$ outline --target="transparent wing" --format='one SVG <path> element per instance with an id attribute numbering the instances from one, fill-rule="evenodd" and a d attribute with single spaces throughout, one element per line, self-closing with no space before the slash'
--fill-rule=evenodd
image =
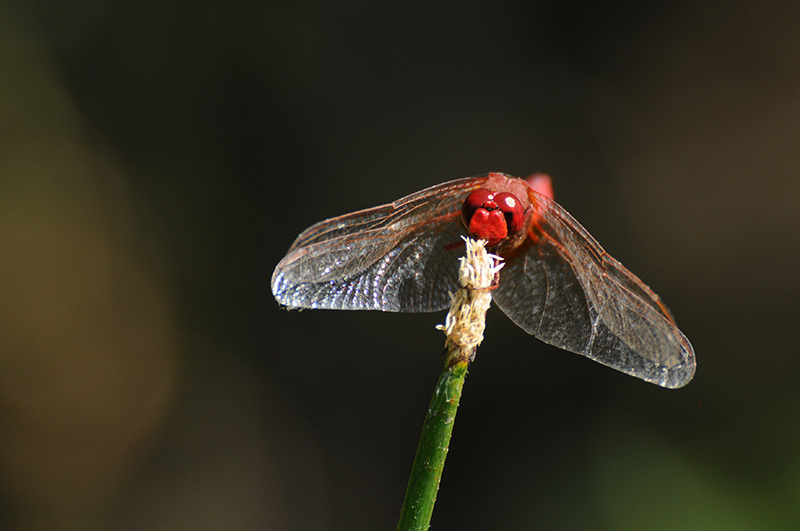
<path id="1" fill-rule="evenodd" d="M 511 258 L 501 271 L 498 287 L 493 294 L 495 302 L 517 325 L 544 342 L 582 355 L 623 372 L 665 387 L 681 387 L 690 381 L 695 371 L 695 360 L 692 346 L 676 325 L 670 313 L 658 296 L 621 264 L 607 254 L 588 232 L 558 204 L 529 189 L 530 199 L 541 219 L 532 227 L 524 248 Z"/>
<path id="2" fill-rule="evenodd" d="M 315 224 L 299 235 L 284 259 L 277 266 L 272 278 L 272 292 L 279 303 L 291 308 L 312 308 L 409 312 L 431 312 L 447 308 L 449 303 L 448 291 L 453 292 L 457 289 L 458 261 L 464 250 L 462 236 L 467 234 L 460 219 L 461 206 L 466 195 L 486 182 L 485 175 L 451 181 L 421 191 L 389 204 L 345 215 Z"/>

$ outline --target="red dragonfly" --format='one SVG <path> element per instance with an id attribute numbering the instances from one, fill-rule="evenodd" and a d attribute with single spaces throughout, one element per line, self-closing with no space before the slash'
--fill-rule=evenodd
<path id="1" fill-rule="evenodd" d="M 300 234 L 272 275 L 272 292 L 279 303 L 289 308 L 311 308 L 405 312 L 432 312 L 449 308 L 449 293 L 458 290 L 458 260 L 464 251 L 462 236 L 486 239 L 488 250 L 504 259 L 492 300 L 522 329 L 546 343 L 582 355 L 620 371 L 664 387 L 675 388 L 688 384 L 695 372 L 694 350 L 657 294 L 611 256 L 594 239 L 566 210 L 552 200 L 550 181 L 546 175 L 533 176 L 527 181 L 498 172 L 441 183 L 388 204 L 319 222 Z"/>

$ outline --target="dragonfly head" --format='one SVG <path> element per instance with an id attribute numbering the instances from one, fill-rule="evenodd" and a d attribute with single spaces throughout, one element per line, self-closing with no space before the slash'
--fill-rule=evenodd
<path id="1" fill-rule="evenodd" d="M 508 192 L 496 192 L 482 188 L 469 193 L 462 206 L 462 221 L 472 235 L 477 238 L 487 240 L 489 246 L 493 246 L 510 236 L 518 234 L 524 227 L 526 214 L 526 210 L 517 197 Z"/>

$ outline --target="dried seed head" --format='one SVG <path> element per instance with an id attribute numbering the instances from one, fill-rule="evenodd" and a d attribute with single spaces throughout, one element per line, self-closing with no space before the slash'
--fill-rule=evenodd
<path id="1" fill-rule="evenodd" d="M 486 241 L 464 237 L 466 244 L 466 256 L 460 259 L 459 276 L 460 289 L 454 294 L 450 294 L 451 306 L 444 325 L 438 325 L 437 329 L 443 330 L 447 337 L 446 343 L 447 353 L 446 362 L 448 366 L 460 360 L 473 360 L 477 346 L 482 342 L 485 325 L 485 317 L 492 300 L 491 292 L 497 272 L 503 267 L 502 258 L 488 253 L 485 248 Z"/>

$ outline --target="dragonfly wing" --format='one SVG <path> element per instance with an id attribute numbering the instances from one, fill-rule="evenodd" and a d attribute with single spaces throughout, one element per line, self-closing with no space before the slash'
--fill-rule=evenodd
<path id="1" fill-rule="evenodd" d="M 511 259 L 500 275 L 499 285 L 494 294 L 495 302 L 514 322 L 529 333 L 550 344 L 582 355 L 623 372 L 666 387 L 681 387 L 690 381 L 695 371 L 695 360 L 692 346 L 676 326 L 669 312 L 657 295 L 618 262 L 609 256 L 587 231 L 558 204 L 530 190 L 530 198 L 541 219 L 531 230 L 531 245 L 527 250 Z"/>
<path id="2" fill-rule="evenodd" d="M 577 353 L 584 353 L 588 339 L 593 331 L 588 302 L 579 282 L 569 264 L 553 255 L 551 247 L 537 246 L 528 251 L 525 255 L 507 263 L 500 272 L 499 284 L 493 293 L 493 300 L 517 325 L 544 342 Z"/>
<path id="3" fill-rule="evenodd" d="M 272 278 L 272 292 L 279 303 L 291 308 L 312 308 L 409 312 L 430 312 L 449 307 L 449 293 L 457 290 L 458 260 L 464 248 L 461 236 L 467 234 L 460 219 L 461 207 L 465 196 L 485 183 L 485 177 L 473 177 L 449 182 L 421 191 L 389 204 L 365 210 L 317 223 L 302 233 L 276 268 Z"/>

